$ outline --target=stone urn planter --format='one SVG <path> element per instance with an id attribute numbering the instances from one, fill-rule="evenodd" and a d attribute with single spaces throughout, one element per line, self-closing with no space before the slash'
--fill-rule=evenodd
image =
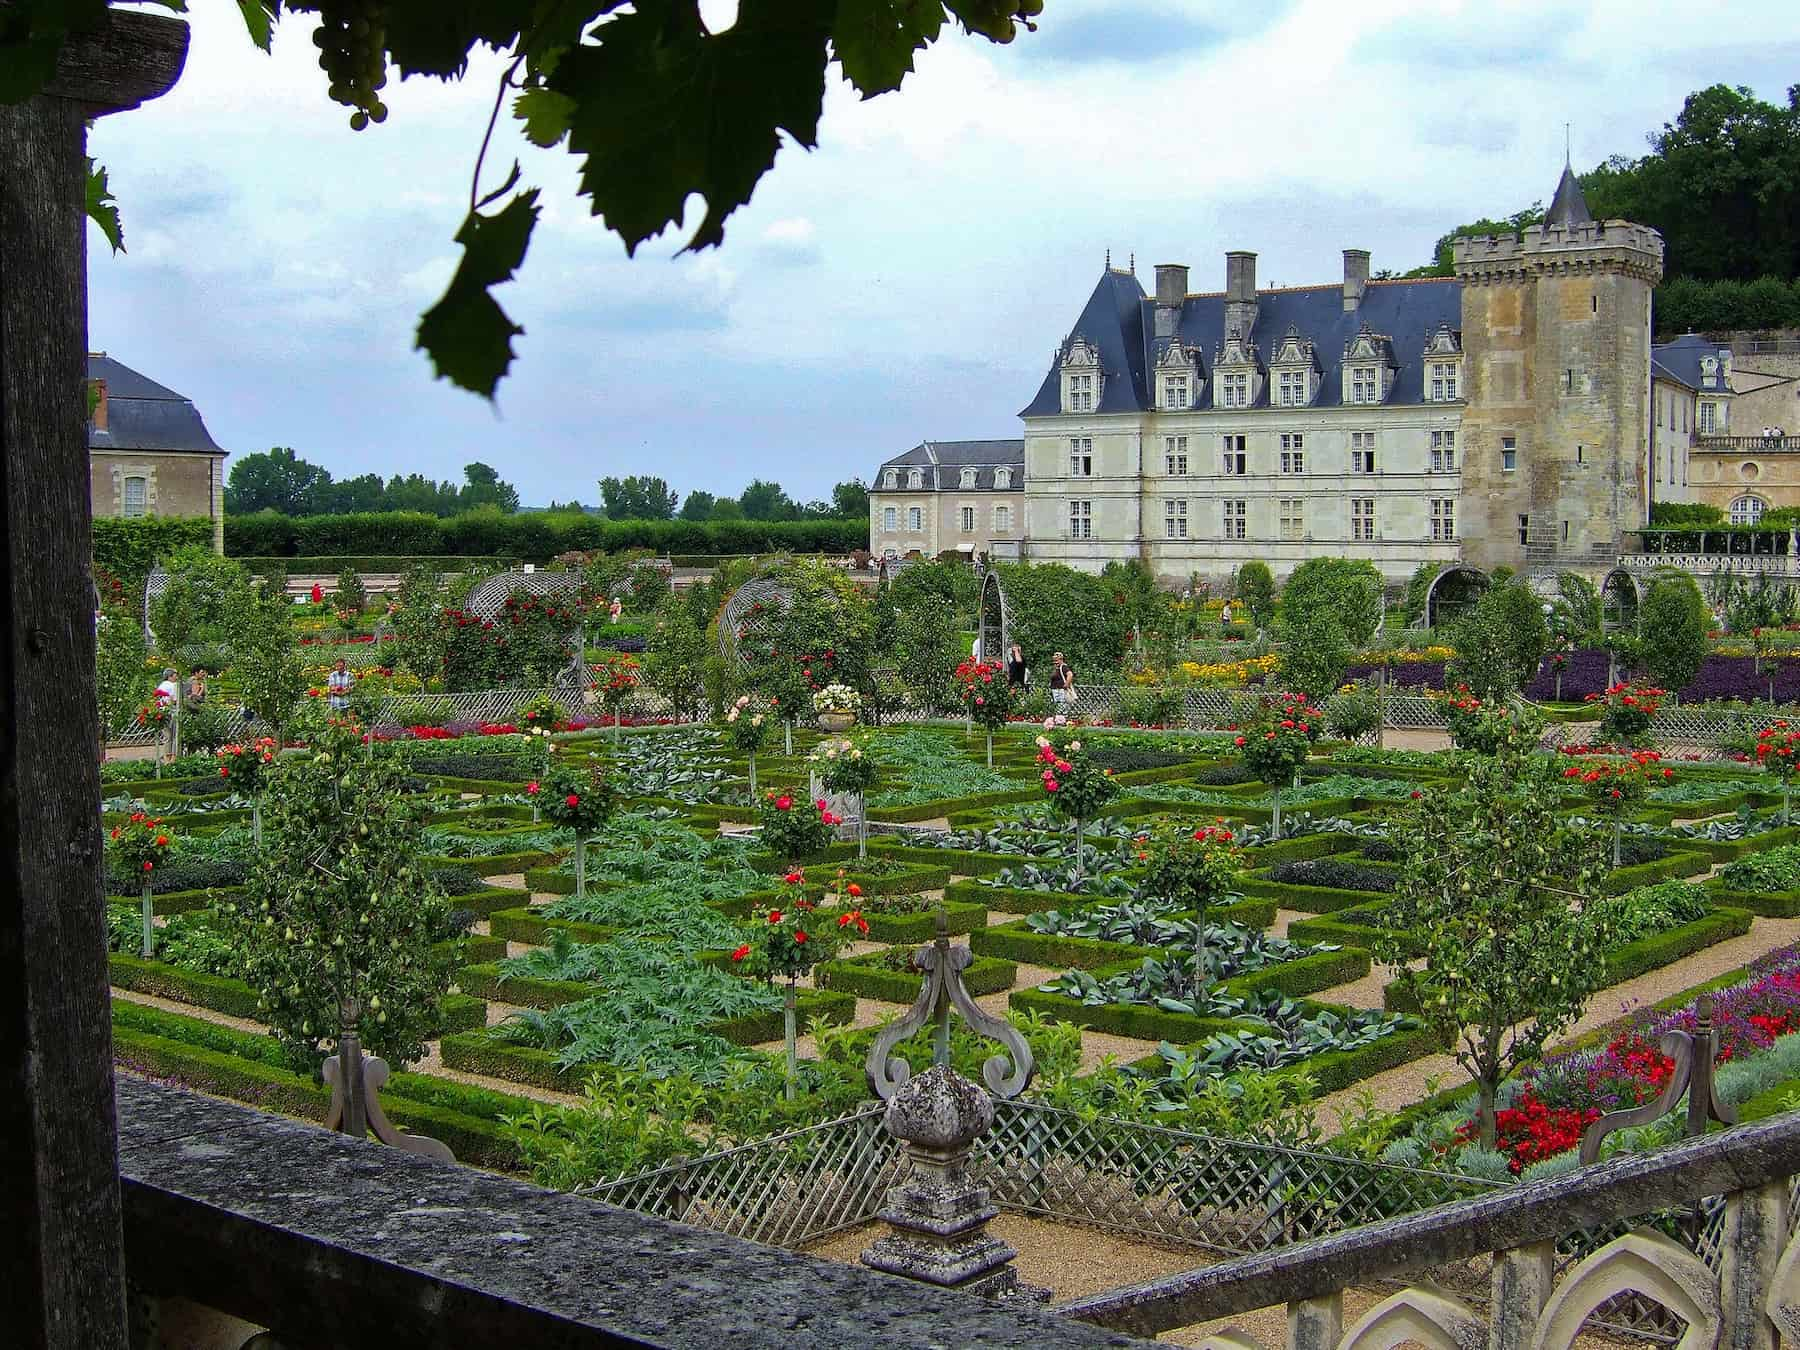
<path id="1" fill-rule="evenodd" d="M 857 715 L 852 711 L 830 710 L 818 713 L 819 726 L 829 733 L 840 734 L 846 732 L 857 724 Z"/>

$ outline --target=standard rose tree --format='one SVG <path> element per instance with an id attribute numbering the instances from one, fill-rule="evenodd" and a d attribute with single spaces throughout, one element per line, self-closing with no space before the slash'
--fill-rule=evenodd
<path id="1" fill-rule="evenodd" d="M 1631 810 L 1643 801 L 1650 787 L 1673 780 L 1674 770 L 1660 763 L 1660 756 L 1654 751 L 1638 751 L 1621 761 L 1595 761 L 1585 765 L 1571 766 L 1563 770 L 1563 779 L 1580 784 L 1587 792 L 1590 806 L 1596 815 L 1611 824 L 1612 842 L 1612 866 L 1621 866 L 1623 821 Z"/>
<path id="2" fill-rule="evenodd" d="M 1208 980 L 1204 943 L 1208 912 L 1236 890 L 1245 866 L 1245 855 L 1234 834 L 1220 818 L 1211 826 L 1166 828 L 1152 839 L 1142 838 L 1139 860 L 1145 864 L 1144 895 L 1166 900 L 1192 912 L 1195 929 L 1194 982 L 1196 1000 L 1203 993 Z"/>
<path id="3" fill-rule="evenodd" d="M 552 764 L 544 778 L 527 785 L 527 791 L 541 803 L 542 811 L 552 822 L 575 831 L 576 895 L 586 896 L 585 846 L 588 839 L 602 830 L 614 811 L 616 799 L 614 786 L 600 761 L 590 755 L 585 759 L 560 758 Z"/>
<path id="4" fill-rule="evenodd" d="M 771 726 L 771 721 L 766 711 L 748 695 L 741 695 L 728 710 L 725 717 L 726 729 L 734 750 L 747 756 L 749 792 L 754 800 L 757 789 L 757 754 L 765 742 Z"/>
<path id="5" fill-rule="evenodd" d="M 1272 791 L 1272 839 L 1281 838 L 1281 794 L 1293 785 L 1322 724 L 1319 712 L 1309 705 L 1304 695 L 1284 695 L 1277 705 L 1266 709 L 1258 720 L 1234 737 L 1245 768 Z"/>
<path id="6" fill-rule="evenodd" d="M 793 866 L 823 851 L 833 842 L 835 829 L 843 820 L 831 812 L 823 799 L 813 800 L 787 792 L 767 791 L 760 806 L 761 844 L 767 852 Z"/>
<path id="7" fill-rule="evenodd" d="M 219 775 L 235 790 L 249 796 L 251 800 L 253 841 L 258 849 L 262 843 L 262 793 L 273 770 L 276 756 L 276 743 L 273 738 L 265 737 L 248 744 L 231 744 L 216 750 L 215 756 L 219 764 Z"/>
<path id="8" fill-rule="evenodd" d="M 141 886 L 142 956 L 149 960 L 154 954 L 152 879 L 155 872 L 166 865 L 173 853 L 173 838 L 164 821 L 141 812 L 133 812 L 123 824 L 113 827 L 109 833 L 109 842 L 115 865 L 122 874 L 138 878 Z"/>
<path id="9" fill-rule="evenodd" d="M 1086 821 L 1093 818 L 1117 791 L 1110 769 L 1102 769 L 1095 764 L 1076 731 L 1051 720 L 1045 723 L 1044 734 L 1037 738 L 1040 778 L 1052 815 L 1073 824 L 1075 841 L 1074 862 L 1076 875 L 1081 875 L 1084 868 L 1084 831 Z"/>
<path id="10" fill-rule="evenodd" d="M 1790 726 L 1787 720 L 1781 719 L 1759 733 L 1756 745 L 1756 758 L 1765 771 L 1778 779 L 1783 797 L 1782 821 L 1785 825 L 1791 817 L 1791 791 L 1796 775 L 1800 773 L 1800 731 Z"/>
<path id="11" fill-rule="evenodd" d="M 859 857 L 866 857 L 866 792 L 875 780 L 877 770 L 866 740 L 845 737 L 824 739 L 809 757 L 826 792 L 838 796 L 855 795 L 857 806 L 856 836 Z"/>
<path id="12" fill-rule="evenodd" d="M 997 662 L 964 661 L 955 668 L 955 677 L 965 710 L 973 722 L 983 728 L 986 734 L 986 765 L 990 771 L 993 767 L 993 738 L 995 731 L 1005 727 L 1013 715 L 1016 705 L 1015 692 L 1006 677 L 1004 666 Z"/>

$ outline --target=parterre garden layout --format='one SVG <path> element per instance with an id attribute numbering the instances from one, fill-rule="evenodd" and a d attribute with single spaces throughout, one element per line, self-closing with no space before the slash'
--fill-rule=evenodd
<path id="1" fill-rule="evenodd" d="M 492 736 L 411 746 L 409 790 L 430 807 L 419 854 L 452 902 L 440 934 L 461 967 L 424 1060 L 392 1075 L 381 1101 L 397 1126 L 443 1139 L 463 1162 L 576 1186 L 847 1112 L 870 1100 L 861 1067 L 875 1027 L 911 1003 L 921 984 L 910 957 L 942 917 L 976 954 L 966 979 L 984 1008 L 1011 1013 L 1037 1051 L 1043 1100 L 1193 1128 L 1248 1131 L 1500 1179 L 1569 1166 L 1585 1111 L 1645 1100 L 1657 1087 L 1656 1035 L 1701 985 L 1721 989 L 1722 1093 L 1751 1117 L 1784 1107 L 1800 1071 L 1800 966 L 1792 945 L 1800 912 L 1800 831 L 1781 822 L 1781 795 L 1747 765 L 1690 765 L 1631 812 L 1606 890 L 1618 912 L 1595 1009 L 1617 1009 L 1616 989 L 1660 971 L 1666 996 L 1590 1033 L 1502 1092 L 1502 1153 L 1468 1146 L 1468 1083 L 1452 1068 L 1411 1087 L 1394 1076 L 1443 1052 L 1370 962 L 1370 938 L 1385 925 L 1401 863 L 1388 824 L 1398 803 L 1458 777 L 1459 756 L 1318 743 L 1283 801 L 1279 838 L 1269 789 L 1249 778 L 1228 737 L 1091 731 L 1087 754 L 1110 771 L 1119 791 L 1086 827 L 1079 859 L 1069 827 L 1049 816 L 1031 727 L 997 735 L 988 769 L 983 737 L 937 724 L 873 731 L 867 857 L 843 841 L 804 861 L 801 880 L 757 845 L 747 763 L 709 726 L 559 736 L 561 754 L 600 753 L 622 795 L 605 829 L 586 846 L 587 894 L 577 895 L 572 832 L 536 820 L 528 737 Z M 107 824 L 143 811 L 168 823 L 176 854 L 154 877 L 155 956 L 141 956 L 137 877 L 114 874 L 111 970 L 116 1061 L 134 1071 L 301 1117 L 324 1118 L 328 1089 L 265 1031 L 256 994 L 216 916 L 257 864 L 249 806 L 200 758 L 156 779 L 146 763 L 106 766 Z M 747 978 L 733 956 L 768 911 L 800 894 L 859 912 L 868 930 L 800 982 L 801 1070 L 788 1100 L 780 986 Z M 1237 892 L 1205 924 L 1145 887 L 1140 837 L 1169 822 L 1230 829 L 1247 857 Z M 1291 1130 L 1271 1123 L 1375 1082 L 1395 1111 Z M 792 752 L 759 755 L 758 786 L 805 794 L 815 733 L 795 731 Z M 1750 955 L 1687 979 L 1683 964 L 1728 941 Z M 959 1028 L 955 1055 L 967 1072 L 987 1052 Z"/>

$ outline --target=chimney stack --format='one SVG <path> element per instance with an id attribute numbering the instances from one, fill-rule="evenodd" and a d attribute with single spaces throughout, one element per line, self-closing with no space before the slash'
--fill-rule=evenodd
<path id="1" fill-rule="evenodd" d="M 1247 251 L 1228 251 L 1226 255 L 1225 330 L 1223 336 L 1228 338 L 1234 331 L 1246 341 L 1251 337 L 1258 313 L 1256 294 L 1256 253 Z"/>
<path id="2" fill-rule="evenodd" d="M 1358 249 L 1344 249 L 1343 254 L 1343 312 L 1354 312 L 1359 308 L 1370 277 L 1370 251 Z"/>
<path id="3" fill-rule="evenodd" d="M 1160 264 L 1155 266 L 1155 336 L 1159 338 L 1172 337 L 1176 334 L 1180 315 L 1188 290 L 1188 267 L 1183 264 Z"/>
<path id="4" fill-rule="evenodd" d="M 102 378 L 96 378 L 91 381 L 94 391 L 93 411 L 90 420 L 93 430 L 104 431 L 108 430 L 108 398 L 106 381 Z"/>

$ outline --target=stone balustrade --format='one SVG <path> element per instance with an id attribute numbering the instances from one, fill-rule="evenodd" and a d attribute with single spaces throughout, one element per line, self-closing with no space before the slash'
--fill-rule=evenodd
<path id="1" fill-rule="evenodd" d="M 1592 1313 L 1625 1294 L 1658 1304 L 1681 1322 L 1677 1350 L 1729 1345 L 1740 1350 L 1773 1350 L 1779 1340 L 1800 1341 L 1800 1241 L 1791 1237 L 1793 1180 L 1800 1171 L 1800 1115 L 1788 1114 L 1644 1155 L 1624 1156 L 1559 1178 L 1517 1187 L 1071 1302 L 1057 1309 L 1067 1316 L 1147 1336 L 1286 1303 L 1290 1350 L 1359 1350 L 1415 1343 L 1435 1349 L 1568 1350 Z M 1678 1211 L 1723 1196 L 1723 1226 L 1712 1262 L 1644 1222 L 1649 1215 Z M 1447 1291 L 1433 1274 L 1484 1257 L 1492 1258 L 1485 1308 Z M 1401 1277 L 1427 1281 L 1392 1294 L 1345 1329 L 1344 1290 Z M 1574 1232 L 1634 1221 L 1640 1223 L 1557 1272 L 1557 1244 Z M 1260 1343 L 1233 1326 L 1197 1343 L 1217 1350 L 1246 1350 Z"/>

